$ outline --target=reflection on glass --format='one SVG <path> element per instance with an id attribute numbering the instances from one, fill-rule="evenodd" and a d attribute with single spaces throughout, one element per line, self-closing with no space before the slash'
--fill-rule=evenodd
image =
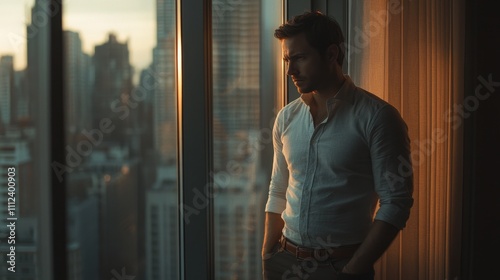
<path id="1" fill-rule="evenodd" d="M 64 177 L 67 181 L 68 217 L 68 263 L 73 274 L 71 279 L 178 279 L 178 246 L 176 146 L 176 122 L 174 57 L 175 37 L 175 8 L 173 0 L 140 1 L 136 0 L 122 1 L 67 1 L 64 13 L 66 125 L 66 164 L 69 168 Z M 156 4 L 156 18 L 153 12 Z"/>
<path id="2" fill-rule="evenodd" d="M 260 199 L 263 186 L 258 183 L 260 174 L 259 161 L 261 147 L 260 136 L 260 69 L 260 17 L 261 9 L 259 1 L 229 1 L 222 6 L 214 2 L 212 14 L 213 32 L 213 122 L 214 187 L 216 195 L 214 199 L 214 217 L 215 279 L 261 279 L 260 257 L 261 235 L 260 227 L 263 223 L 263 212 Z M 269 96 L 272 102 L 274 93 L 270 91 Z"/>

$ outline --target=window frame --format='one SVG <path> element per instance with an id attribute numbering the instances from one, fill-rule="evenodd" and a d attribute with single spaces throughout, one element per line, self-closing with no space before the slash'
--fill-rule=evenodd
<path id="1" fill-rule="evenodd" d="M 67 246 L 67 237 L 66 180 L 59 180 L 57 174 L 50 169 L 50 165 L 46 163 L 48 176 L 46 183 L 40 182 L 40 186 L 47 186 L 47 192 L 43 188 L 41 191 L 41 224 L 40 229 L 41 233 L 40 252 L 44 254 L 44 248 L 52 248 L 51 254 L 46 258 L 40 259 L 41 269 L 41 279 L 49 279 L 62 280 L 67 279 L 68 273 Z M 50 144 L 46 145 L 50 148 L 50 162 L 65 162 L 65 152 L 64 148 L 66 143 L 64 127 L 65 115 L 64 108 L 65 108 L 63 76 L 64 70 L 63 66 L 64 61 L 60 51 L 63 49 L 63 27 L 62 22 L 63 0 L 48 0 L 49 7 L 59 7 L 50 18 L 49 24 L 49 67 L 48 76 L 49 100 L 40 100 L 42 104 L 47 104 L 46 108 L 49 113 L 49 122 L 46 127 L 50 134 L 46 137 Z M 51 229 L 43 225 L 43 218 L 50 218 Z M 44 205 L 51 205 L 52 207 L 45 209 Z M 43 127 L 44 125 L 44 118 L 40 118 Z M 43 135 L 42 138 L 42 146 L 45 144 Z M 41 133 L 42 129 L 36 132 Z M 50 193 L 47 197 L 45 193 Z"/>
<path id="2" fill-rule="evenodd" d="M 210 173 L 212 166 L 212 113 L 211 27 L 211 1 L 200 1 L 178 0 L 176 4 L 177 16 L 177 69 L 176 73 L 177 78 L 178 164 L 178 173 L 179 231 L 180 244 L 179 253 L 179 273 L 180 279 L 212 279 L 214 274 L 213 267 L 213 244 L 212 240 L 213 232 L 213 198 L 210 191 L 212 180 Z M 193 205 L 198 193 L 205 194 L 207 206 L 202 208 Z M 205 238 L 199 238 L 202 232 L 206 233 Z M 199 82 L 192 83 L 193 79 Z M 194 212 L 185 209 L 192 209 Z"/>

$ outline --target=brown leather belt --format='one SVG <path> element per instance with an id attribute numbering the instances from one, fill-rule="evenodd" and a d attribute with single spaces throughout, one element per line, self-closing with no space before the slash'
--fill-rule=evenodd
<path id="1" fill-rule="evenodd" d="M 280 243 L 283 249 L 291 253 L 297 257 L 295 258 L 301 259 L 314 258 L 314 259 L 323 261 L 329 259 L 341 259 L 348 258 L 352 257 L 354 253 L 358 248 L 359 244 L 343 246 L 338 247 L 322 248 L 310 248 L 296 245 L 287 239 L 283 236 L 280 239 Z"/>

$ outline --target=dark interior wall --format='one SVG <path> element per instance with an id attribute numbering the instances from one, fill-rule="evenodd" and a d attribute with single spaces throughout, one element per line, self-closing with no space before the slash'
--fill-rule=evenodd
<path id="1" fill-rule="evenodd" d="M 465 22 L 466 30 L 465 38 L 466 42 L 465 53 L 465 95 L 464 104 L 471 108 L 469 117 L 464 118 L 464 183 L 462 267 L 462 273 L 463 279 L 492 279 L 500 274 L 498 266 L 500 262 L 500 118 L 500 20 L 498 12 L 498 1 L 489 0 L 466 0 Z"/>

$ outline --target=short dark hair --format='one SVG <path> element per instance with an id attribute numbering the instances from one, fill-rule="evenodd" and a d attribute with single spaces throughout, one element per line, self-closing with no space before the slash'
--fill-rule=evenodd
<path id="1" fill-rule="evenodd" d="M 317 10 L 312 12 L 306 12 L 300 15 L 295 16 L 286 23 L 281 25 L 278 29 L 275 30 L 274 36 L 280 40 L 285 39 L 304 33 L 309 44 L 313 47 L 318 50 L 321 55 L 324 55 L 328 47 L 333 44 L 337 45 L 339 52 L 337 59 L 338 64 L 342 66 L 345 54 L 343 46 L 344 40 L 344 36 L 338 22 L 333 18 L 323 14 Z"/>

